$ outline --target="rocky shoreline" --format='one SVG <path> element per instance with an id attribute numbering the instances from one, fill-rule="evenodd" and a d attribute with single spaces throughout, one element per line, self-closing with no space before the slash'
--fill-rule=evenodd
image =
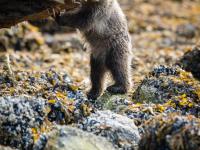
<path id="1" fill-rule="evenodd" d="M 18 149 L 29 150 L 138 150 L 199 150 L 200 146 L 200 45 L 200 30 L 199 26 L 200 6 L 198 0 L 188 1 L 190 0 L 171 0 L 166 1 L 156 0 L 152 1 L 140 0 L 133 1 L 125 0 L 121 3 L 129 22 L 129 29 L 134 43 L 131 77 L 132 75 L 133 86 L 127 95 L 112 95 L 106 91 L 96 101 L 87 99 L 85 94 L 89 87 L 89 53 L 83 51 L 84 46 L 79 35 L 71 32 L 74 30 L 63 28 L 56 28 L 56 25 L 50 21 L 50 25 L 45 21 L 46 25 L 39 28 L 32 24 L 39 26 L 38 22 L 21 24 L 13 29 L 0 30 L 0 150 L 14 150 Z M 111 83 L 108 76 L 108 81 L 107 86 Z"/>

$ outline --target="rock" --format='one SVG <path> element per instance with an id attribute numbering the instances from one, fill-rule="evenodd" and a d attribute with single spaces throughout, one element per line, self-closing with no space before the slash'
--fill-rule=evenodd
<path id="1" fill-rule="evenodd" d="M 68 27 L 62 27 L 57 24 L 54 20 L 55 19 L 53 19 L 49 17 L 49 18 L 39 20 L 29 21 L 32 25 L 37 26 L 40 30 L 41 32 L 49 34 L 62 33 L 71 32 L 76 30 Z"/>
<path id="2" fill-rule="evenodd" d="M 17 148 L 22 149 L 29 149 L 32 147 L 34 140 L 34 132 L 32 131 L 39 130 L 42 125 L 45 118 L 48 112 L 46 103 L 44 99 L 31 97 L 30 98 L 22 96 L 18 97 L 1 97 L 0 100 L 0 144 L 6 145 Z"/>
<path id="3" fill-rule="evenodd" d="M 79 124 L 79 128 L 80 128 L 86 131 L 94 133 L 94 134 L 102 136 L 107 138 L 108 141 L 112 142 L 115 146 L 117 148 L 121 148 L 125 150 L 128 149 L 135 149 L 140 139 L 140 136 L 137 128 L 132 120 L 124 116 L 116 114 L 110 111 L 98 111 L 85 119 L 84 120 L 84 121 Z"/>
<path id="4" fill-rule="evenodd" d="M 103 95 L 93 102 L 94 107 L 99 110 L 110 110 L 117 113 L 121 113 L 126 107 L 132 103 L 128 98 L 127 96 L 123 95 L 118 95 L 120 94 L 114 95 L 110 94 L 109 92 L 105 92 Z"/>
<path id="5" fill-rule="evenodd" d="M 90 133 L 84 132 L 79 129 L 71 127 L 63 126 L 58 126 L 49 133 L 45 135 L 41 136 L 41 137 L 37 143 L 34 147 L 34 150 L 38 150 L 42 149 L 47 150 L 115 150 L 111 143 L 107 142 L 103 137 L 99 137 L 94 135 Z"/>
<path id="6" fill-rule="evenodd" d="M 183 25 L 179 25 L 177 28 L 176 33 L 180 36 L 188 38 L 192 38 L 195 37 L 197 28 L 193 25 L 191 24 L 181 24 Z"/>
<path id="7" fill-rule="evenodd" d="M 128 118 L 133 119 L 135 124 L 137 125 L 135 126 L 140 126 L 143 122 L 151 118 L 157 114 L 159 113 L 163 113 L 164 109 L 163 111 L 163 107 L 162 105 L 148 104 L 134 104 L 134 103 L 130 105 L 124 110 L 125 114 Z M 144 132 L 140 130 L 140 129 L 139 127 L 139 132 Z"/>
<path id="8" fill-rule="evenodd" d="M 133 99 L 138 102 L 142 103 L 144 102 L 149 103 L 162 104 L 166 106 L 170 106 L 170 105 L 176 110 L 180 110 L 183 114 L 187 114 L 187 113 L 199 116 L 200 112 L 200 85 L 199 81 L 195 80 L 190 73 L 187 72 L 178 68 L 160 66 L 160 67 L 156 68 L 151 72 L 149 76 L 145 78 L 136 90 L 133 95 Z"/>
<path id="9" fill-rule="evenodd" d="M 13 77 L 10 77 L 7 72 L 0 72 L 0 97 L 0 144 L 7 145 L 18 148 L 23 149 L 30 149 L 41 133 L 51 129 L 52 125 L 52 122 L 56 124 L 65 124 L 76 123 L 84 117 L 88 116 L 92 110 L 87 101 L 87 99 L 81 91 L 72 82 L 66 74 L 58 73 L 52 70 L 44 72 L 37 72 L 13 71 Z M 30 98 L 25 97 L 27 94 Z"/>
<path id="10" fill-rule="evenodd" d="M 0 150 L 16 150 L 18 149 L 13 149 L 10 147 L 8 147 L 0 145 Z"/>
<path id="11" fill-rule="evenodd" d="M 80 88 L 73 84 L 69 77 L 66 73 L 59 73 L 53 70 L 48 70 L 50 71 L 39 72 L 17 71 L 13 71 L 14 79 L 12 79 L 6 71 L 2 73 L 0 71 L 0 96 L 14 96 L 27 95 L 37 97 L 41 97 L 47 100 L 47 102 L 50 107 L 50 112 L 48 113 L 48 117 L 49 121 L 58 123 L 59 124 L 68 124 L 74 122 L 78 122 L 79 119 L 90 114 L 91 109 L 87 103 L 87 99 L 83 92 L 78 89 Z"/>
<path id="12" fill-rule="evenodd" d="M 196 78 L 200 80 L 200 46 L 196 46 L 196 47 L 192 49 L 192 50 L 185 53 L 183 57 L 179 60 L 178 64 L 184 69 L 187 71 L 191 72 L 195 78 Z"/>
<path id="13" fill-rule="evenodd" d="M 76 50 L 80 51 L 81 49 L 81 52 L 84 48 L 84 45 L 81 40 L 81 36 L 80 38 L 77 34 L 70 33 L 72 34 L 60 34 L 54 35 L 46 34 L 45 37 L 45 41 L 47 45 L 51 48 L 53 53 L 61 53 L 62 51 L 66 52 L 70 52 L 72 51 L 74 52 Z"/>
<path id="14" fill-rule="evenodd" d="M 37 31 L 39 31 L 38 28 L 37 28 L 33 26 L 28 23 L 22 23 L 17 26 L 12 27 L 12 29 L 2 29 L 0 32 L 0 49 L 1 47 L 4 51 L 8 49 L 21 50 L 27 50 L 32 51 L 40 49 L 45 43 L 43 36 Z"/>
<path id="15" fill-rule="evenodd" d="M 8 48 L 8 42 L 9 44 L 8 39 L 9 38 L 5 38 L 7 37 L 1 35 L 1 32 L 0 34 L 0 52 L 5 52 Z"/>
<path id="16" fill-rule="evenodd" d="M 143 122 L 149 119 L 154 116 L 154 113 L 162 111 L 154 104 L 138 104 L 133 102 L 135 101 L 131 101 L 129 97 L 122 95 L 112 95 L 106 92 L 104 94 L 92 103 L 95 109 L 100 110 L 111 110 L 112 112 L 126 116 L 134 121 L 135 125 L 138 126 L 142 124 L 142 122 Z"/>
<path id="17" fill-rule="evenodd" d="M 200 144 L 200 119 L 196 118 L 192 116 L 183 116 L 176 114 L 172 113 L 172 114 L 165 115 L 161 115 L 151 119 L 144 124 L 143 125 L 145 131 L 140 142 L 139 146 L 139 150 L 175 150 L 179 149 L 180 150 L 199 150 Z"/>

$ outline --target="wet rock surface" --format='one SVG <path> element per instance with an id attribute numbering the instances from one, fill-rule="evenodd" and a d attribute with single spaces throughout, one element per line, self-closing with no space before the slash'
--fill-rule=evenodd
<path id="1" fill-rule="evenodd" d="M 81 130 L 76 128 L 64 126 L 58 126 L 46 135 L 42 135 L 41 137 L 34 147 L 34 150 L 38 150 L 42 149 L 47 150 L 67 150 L 65 149 L 74 150 L 104 150 L 106 149 L 111 150 L 115 150 L 115 149 L 112 144 L 107 141 L 102 137 L 96 136 L 93 134 L 84 132 Z M 41 147 L 42 144 L 45 147 Z"/>

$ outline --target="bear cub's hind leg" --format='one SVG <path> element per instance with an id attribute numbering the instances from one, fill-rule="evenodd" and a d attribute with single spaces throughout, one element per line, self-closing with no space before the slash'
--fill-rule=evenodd
<path id="1" fill-rule="evenodd" d="M 87 96 L 89 99 L 93 99 L 94 100 L 98 98 L 101 94 L 103 90 L 104 78 L 106 70 L 105 65 L 105 63 L 103 59 L 101 58 L 96 57 L 92 56 L 92 55 L 91 53 L 90 61 L 91 71 L 90 75 L 92 86 L 90 90 L 87 94 Z"/>
<path id="2" fill-rule="evenodd" d="M 113 78 L 115 82 L 115 83 L 107 88 L 107 91 L 114 94 L 123 94 L 127 93 L 130 87 L 129 74 L 130 67 L 129 64 L 129 58 L 128 53 L 122 53 L 124 52 L 118 54 L 117 50 L 113 52 L 111 51 L 109 55 L 106 60 L 106 63 L 107 67 L 111 73 Z"/>

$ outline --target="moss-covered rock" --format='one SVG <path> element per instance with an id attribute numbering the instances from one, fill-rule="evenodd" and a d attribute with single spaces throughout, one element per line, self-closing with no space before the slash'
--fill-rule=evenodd
<path id="1" fill-rule="evenodd" d="M 64 126 L 57 126 L 57 127 L 47 134 L 42 136 L 41 137 L 34 147 L 34 150 L 42 149 L 47 150 L 115 150 L 115 149 L 112 144 L 108 142 L 102 137 L 96 136 L 93 134 L 81 131 L 81 130 L 76 128 Z"/>
<path id="2" fill-rule="evenodd" d="M 96 100 L 95 100 L 94 104 L 93 104 L 96 109 L 101 110 L 111 110 L 111 111 L 119 113 L 125 109 L 128 105 L 132 103 L 127 96 L 123 95 L 118 95 L 120 94 L 116 95 L 110 94 L 109 92 L 105 92 L 103 95 Z"/>
<path id="3" fill-rule="evenodd" d="M 200 146 L 200 119 L 196 118 L 192 116 L 182 116 L 177 114 L 171 113 L 173 114 L 164 115 L 160 115 L 149 120 L 145 123 L 143 124 L 144 130 L 145 131 L 140 142 L 139 146 L 139 150 L 178 150 L 176 149 L 183 150 L 199 150 Z"/>

